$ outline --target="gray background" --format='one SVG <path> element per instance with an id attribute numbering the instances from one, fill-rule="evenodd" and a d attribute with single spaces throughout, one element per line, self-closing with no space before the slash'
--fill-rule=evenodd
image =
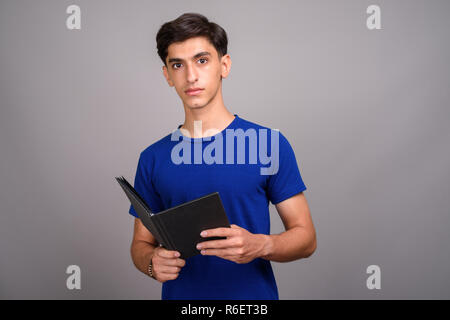
<path id="1" fill-rule="evenodd" d="M 0 207 L 0 299 L 50 299 L 159 299 L 161 285 L 136 271 L 129 254 L 134 219 L 128 213 L 129 203 L 113 176 L 122 175 L 133 180 L 140 151 L 173 130 L 185 120 L 182 104 L 174 89 L 167 85 L 161 70 L 162 63 L 156 53 L 155 35 L 161 24 L 187 12 L 200 12 L 223 27 L 229 35 L 229 52 L 233 62 L 230 76 L 223 83 L 224 101 L 229 110 L 248 120 L 281 130 L 293 146 L 303 178 L 308 188 L 306 192 L 318 238 L 318 248 L 311 258 L 288 263 L 272 263 L 282 299 L 450 299 L 450 214 L 450 151 L 449 36 L 449 1 L 71 1 L 0 1 Z M 65 269 L 73 263 L 81 267 L 81 290 L 67 290 Z M 81 30 L 66 29 L 66 9 L 71 3 L 81 6 Z M 366 9 L 371 3 L 381 6 L 381 30 L 367 30 Z M 373 264 L 381 267 L 381 290 L 368 290 L 366 268 Z M 271 205 L 272 233 L 278 233 L 284 230 L 275 207 Z"/>

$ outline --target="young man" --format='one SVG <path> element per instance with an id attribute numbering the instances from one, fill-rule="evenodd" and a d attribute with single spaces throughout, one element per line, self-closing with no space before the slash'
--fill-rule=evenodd
<path id="1" fill-rule="evenodd" d="M 135 188 L 143 197 L 155 213 L 218 190 L 232 228 L 220 228 L 205 230 L 205 237 L 221 236 L 227 239 L 203 241 L 198 246 L 200 254 L 184 260 L 179 258 L 179 253 L 160 247 L 150 232 L 143 226 L 132 206 L 128 212 L 135 216 L 134 236 L 131 247 L 131 255 L 136 268 L 162 283 L 162 299 L 279 299 L 278 292 L 270 261 L 285 262 L 308 257 L 316 250 L 316 236 L 309 209 L 303 191 L 307 189 L 302 180 L 293 150 L 283 134 L 246 120 L 231 112 L 225 107 L 222 96 L 222 78 L 226 78 L 230 71 L 231 60 L 227 50 L 227 35 L 221 27 L 199 14 L 188 13 L 162 25 L 156 37 L 159 55 L 164 63 L 163 73 L 170 87 L 174 87 L 182 101 L 185 113 L 185 121 L 178 129 L 146 148 L 140 155 L 135 180 Z M 236 136 L 228 133 L 245 132 L 261 133 L 267 129 L 271 131 L 264 139 L 259 135 L 256 149 L 250 146 L 256 135 L 247 134 L 248 142 L 243 144 L 245 153 L 243 158 L 237 145 L 229 144 Z M 275 205 L 286 229 L 282 234 L 270 235 L 269 201 Z M 261 141 L 267 142 L 271 160 L 277 160 L 271 171 L 263 173 L 267 159 L 257 161 L 249 154 L 259 148 L 260 156 L 264 146 Z M 220 139 L 223 149 L 215 148 L 214 163 L 197 156 L 207 154 L 208 146 Z M 178 148 L 181 140 L 184 145 L 183 156 Z M 180 163 L 179 158 L 188 160 Z"/>

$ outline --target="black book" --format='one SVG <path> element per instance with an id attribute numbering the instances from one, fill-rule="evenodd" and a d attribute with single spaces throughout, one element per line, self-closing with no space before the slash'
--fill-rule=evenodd
<path id="1" fill-rule="evenodd" d="M 204 238 L 200 236 L 201 231 L 208 229 L 223 227 L 230 227 L 228 219 L 218 192 L 214 192 L 201 197 L 181 204 L 154 214 L 145 201 L 129 183 L 123 176 L 116 179 L 124 191 L 145 227 L 148 229 L 161 246 L 169 250 L 174 250 L 180 252 L 180 258 L 185 259 L 200 253 L 196 246 L 199 242 L 220 239 L 225 239 L 225 237 L 210 237 Z"/>

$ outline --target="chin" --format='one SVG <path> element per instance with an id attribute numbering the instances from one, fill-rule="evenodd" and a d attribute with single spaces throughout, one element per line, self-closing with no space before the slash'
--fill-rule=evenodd
<path id="1" fill-rule="evenodd" d="M 192 105 L 188 105 L 186 106 L 190 109 L 199 109 L 205 107 L 204 105 L 198 105 L 190 106 Z"/>
<path id="2" fill-rule="evenodd" d="M 197 102 L 193 104 L 189 103 L 186 103 L 186 106 L 190 109 L 197 109 L 202 108 L 206 105 L 205 104 L 200 102 Z"/>

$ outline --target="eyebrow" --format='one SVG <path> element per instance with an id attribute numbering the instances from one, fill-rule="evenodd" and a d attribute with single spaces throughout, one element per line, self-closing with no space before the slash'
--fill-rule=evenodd
<path id="1" fill-rule="evenodd" d="M 191 58 L 193 60 L 202 56 L 210 56 L 212 55 L 208 52 L 205 51 L 203 52 L 198 53 Z M 184 60 L 180 58 L 169 58 L 168 63 L 175 62 L 183 62 Z"/>

